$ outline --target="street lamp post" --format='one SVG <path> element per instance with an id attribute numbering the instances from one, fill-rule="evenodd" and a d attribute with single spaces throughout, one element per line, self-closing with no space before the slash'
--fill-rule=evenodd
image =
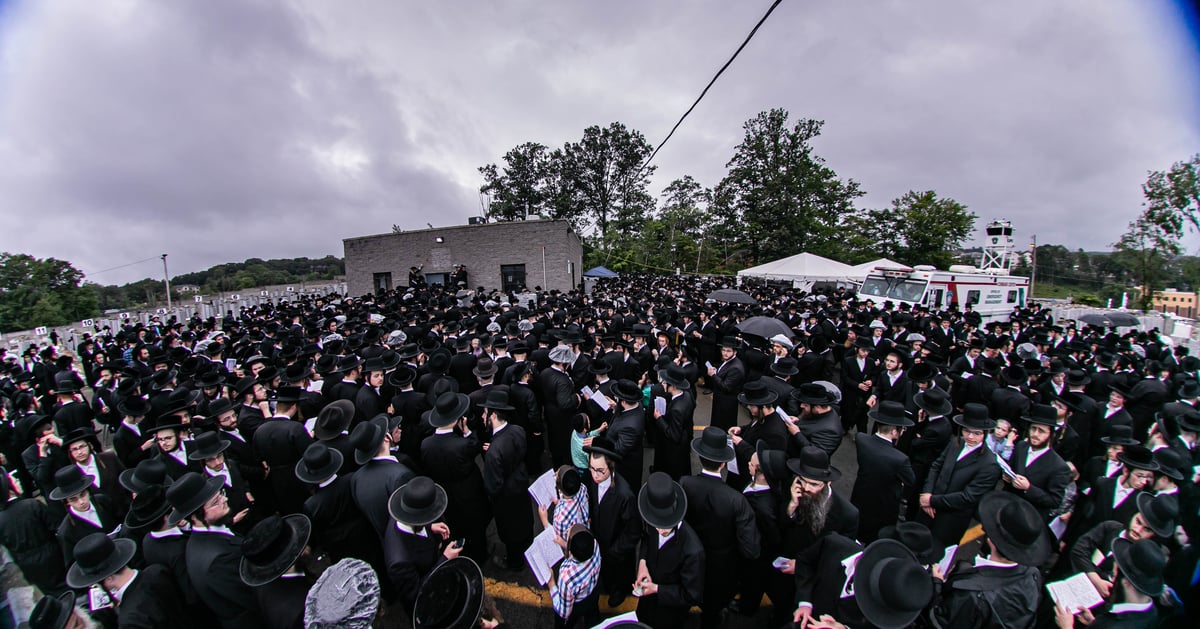
<path id="1" fill-rule="evenodd" d="M 164 282 L 166 293 L 167 307 L 169 311 L 172 307 L 172 303 L 170 291 L 169 277 L 167 265 L 167 254 L 165 253 L 161 255 L 162 263 L 163 261 L 164 275 Z"/>

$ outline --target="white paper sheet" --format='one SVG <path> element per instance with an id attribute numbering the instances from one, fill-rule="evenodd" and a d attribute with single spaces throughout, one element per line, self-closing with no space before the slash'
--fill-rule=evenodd
<path id="1" fill-rule="evenodd" d="M 1010 478 L 1014 478 L 1016 475 L 1014 471 L 1007 461 L 1005 461 L 998 453 L 995 456 L 997 462 L 1001 469 L 1002 473 Z"/>
<path id="2" fill-rule="evenodd" d="M 548 508 L 553 500 L 557 497 L 556 480 L 554 470 L 548 470 L 540 476 L 529 486 L 528 491 L 531 496 L 540 507 Z"/>
<path id="3" fill-rule="evenodd" d="M 592 627 L 592 629 L 606 629 L 618 623 L 625 622 L 637 622 L 638 620 L 635 610 L 608 619 L 599 624 Z"/>
<path id="4" fill-rule="evenodd" d="M 544 529 L 534 539 L 532 544 L 524 553 L 526 560 L 539 584 L 545 586 L 552 575 L 552 567 L 563 559 L 563 549 L 554 542 L 555 534 L 552 526 Z"/>
<path id="5" fill-rule="evenodd" d="M 956 545 L 946 546 L 942 559 L 937 563 L 943 575 L 947 573 L 953 564 L 958 546 Z"/>
<path id="6" fill-rule="evenodd" d="M 590 398 L 594 393 L 592 389 L 588 386 L 584 386 L 580 391 L 582 395 L 586 398 Z"/>
<path id="7" fill-rule="evenodd" d="M 1089 609 L 1105 601 L 1084 573 L 1079 573 L 1065 580 L 1049 583 L 1045 586 L 1055 603 L 1064 607 L 1074 613 L 1077 608 L 1082 607 Z"/>
<path id="8" fill-rule="evenodd" d="M 665 415 L 666 413 L 667 399 L 660 397 L 654 397 L 654 407 L 656 412 L 660 415 Z"/>
<path id="9" fill-rule="evenodd" d="M 737 456 L 736 456 L 727 463 L 727 469 L 730 474 L 740 474 L 738 466 Z M 727 444 L 730 448 L 734 447 L 732 435 L 727 435 Z"/>
<path id="10" fill-rule="evenodd" d="M 1059 517 L 1054 517 L 1048 525 L 1055 538 L 1061 540 L 1067 528 L 1067 521 Z"/>
<path id="11" fill-rule="evenodd" d="M 781 419 L 785 422 L 789 423 L 793 423 L 795 420 L 788 415 L 781 406 L 775 407 L 775 411 Z"/>
<path id="12" fill-rule="evenodd" d="M 608 411 L 612 406 L 607 397 L 603 393 L 602 391 L 597 390 L 588 398 L 593 401 L 604 411 Z"/>

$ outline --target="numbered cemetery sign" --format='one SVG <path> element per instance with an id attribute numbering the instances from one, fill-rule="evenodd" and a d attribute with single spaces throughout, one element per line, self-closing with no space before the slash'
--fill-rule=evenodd
<path id="1" fill-rule="evenodd" d="M 121 312 L 123 313 L 119 313 L 119 318 L 123 320 L 131 319 L 130 318 L 130 314 L 126 312 Z"/>
<path id="2" fill-rule="evenodd" d="M 194 297 L 194 302 L 197 303 L 202 303 L 203 301 L 203 296 L 197 295 L 195 296 Z"/>
<path id="3" fill-rule="evenodd" d="M 260 292 L 260 296 L 267 297 L 265 296 L 269 296 L 269 291 L 265 290 L 261 290 Z"/>
<path id="4" fill-rule="evenodd" d="M 35 334 L 41 336 L 47 335 L 48 331 L 47 326 L 39 326 L 34 329 Z"/>
<path id="5" fill-rule="evenodd" d="M 167 314 L 167 312 L 168 312 L 166 308 L 158 308 L 156 311 L 157 314 Z"/>
<path id="6" fill-rule="evenodd" d="M 295 292 L 295 288 L 293 286 L 289 286 L 287 287 L 286 288 L 286 292 L 291 293 Z"/>
<path id="7" fill-rule="evenodd" d="M 233 301 L 238 301 L 241 299 L 240 295 L 236 294 L 234 295 L 233 295 L 229 298 Z"/>
<path id="8" fill-rule="evenodd" d="M 91 328 L 89 327 L 94 327 L 94 321 L 91 319 L 85 319 L 81 322 L 81 326 Z"/>

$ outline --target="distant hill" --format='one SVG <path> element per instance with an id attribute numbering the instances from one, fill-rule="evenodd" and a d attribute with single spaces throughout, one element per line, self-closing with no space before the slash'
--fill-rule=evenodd
<path id="1" fill-rule="evenodd" d="M 213 266 L 203 271 L 181 274 L 171 278 L 173 299 L 178 299 L 180 294 L 179 287 L 195 287 L 203 294 L 246 289 L 260 286 L 289 284 L 310 281 L 331 280 L 345 273 L 344 259 L 330 255 L 319 259 L 302 258 L 264 260 L 256 258 Z M 162 280 L 148 278 L 123 285 L 94 285 L 100 310 L 120 309 L 138 306 L 156 306 L 165 301 Z"/>

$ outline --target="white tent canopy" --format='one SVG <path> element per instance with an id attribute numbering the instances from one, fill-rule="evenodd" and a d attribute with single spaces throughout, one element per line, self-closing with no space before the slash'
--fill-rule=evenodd
<path id="1" fill-rule="evenodd" d="M 821 282 L 846 282 L 853 278 L 853 267 L 842 263 L 806 252 L 742 270 L 736 274 L 740 277 L 752 277 L 780 281 L 789 281 L 806 283 Z"/>
<path id="2" fill-rule="evenodd" d="M 851 278 L 861 283 L 870 271 L 874 270 L 877 267 L 884 267 L 901 268 L 907 266 L 903 264 L 886 258 L 881 258 L 876 260 L 864 263 L 851 267 Z"/>

